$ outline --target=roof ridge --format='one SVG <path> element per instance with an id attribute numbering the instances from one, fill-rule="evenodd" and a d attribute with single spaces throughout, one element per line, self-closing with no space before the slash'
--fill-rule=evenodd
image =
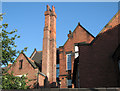
<path id="1" fill-rule="evenodd" d="M 39 52 L 43 52 L 41 51 L 36 51 Z"/>
<path id="2" fill-rule="evenodd" d="M 74 33 L 74 32 L 77 28 L 79 26 L 82 28 L 90 35 L 94 38 L 95 38 L 92 34 L 85 29 L 80 23 L 79 21 L 78 24 L 72 33 Z M 65 45 L 69 39 L 68 37 L 67 39 L 63 46 L 65 46 Z"/>
<path id="3" fill-rule="evenodd" d="M 104 31 L 109 24 L 114 20 L 112 19 L 116 19 L 114 18 L 120 13 L 120 9 L 108 22 L 98 34 L 97 37 L 100 33 L 104 32 Z"/>
<path id="4" fill-rule="evenodd" d="M 27 57 L 30 61 L 34 62 L 34 60 L 30 59 L 32 58 Z"/>
<path id="5" fill-rule="evenodd" d="M 35 47 L 34 50 L 31 55 L 30 58 L 31 58 L 35 51 L 36 53 L 37 51 Z"/>

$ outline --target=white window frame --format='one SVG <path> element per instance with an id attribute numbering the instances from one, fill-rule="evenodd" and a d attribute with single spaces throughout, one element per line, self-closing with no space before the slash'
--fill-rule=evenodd
<path id="1" fill-rule="evenodd" d="M 78 52 L 79 51 L 78 46 L 75 46 L 75 52 Z"/>
<path id="2" fill-rule="evenodd" d="M 15 75 L 16 77 L 20 77 L 25 76 L 26 78 L 26 74 L 22 75 Z"/>
<path id="3" fill-rule="evenodd" d="M 75 46 L 75 57 L 76 59 L 79 55 L 79 50 L 78 46 Z"/>

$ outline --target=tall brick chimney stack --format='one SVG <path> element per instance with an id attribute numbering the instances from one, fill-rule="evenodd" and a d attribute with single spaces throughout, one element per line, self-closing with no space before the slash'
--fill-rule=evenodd
<path id="1" fill-rule="evenodd" d="M 48 65 L 49 60 L 50 56 L 49 58 L 50 52 L 49 48 L 50 50 L 49 46 L 50 48 L 50 40 L 49 42 L 50 38 L 50 8 L 47 4 L 47 12 L 46 10 L 44 14 L 45 16 L 45 24 L 44 31 L 43 44 L 42 57 L 42 71 L 45 75 L 49 76 L 49 68 L 48 70 L 49 63 Z"/>
<path id="2" fill-rule="evenodd" d="M 56 17 L 57 17 L 55 12 L 55 8 L 53 5 L 52 8 L 50 19 L 50 26 L 51 24 L 50 29 L 50 75 L 51 75 L 49 79 L 51 80 L 49 81 L 56 82 Z"/>
<path id="3" fill-rule="evenodd" d="M 56 7 L 52 6 L 52 11 L 48 5 L 47 6 L 47 11 L 45 11 L 45 23 L 44 32 L 43 43 L 43 47 L 42 62 L 42 72 L 46 75 L 47 75 L 49 83 L 52 84 L 56 82 L 56 17 L 57 17 L 55 12 L 55 8 Z"/>

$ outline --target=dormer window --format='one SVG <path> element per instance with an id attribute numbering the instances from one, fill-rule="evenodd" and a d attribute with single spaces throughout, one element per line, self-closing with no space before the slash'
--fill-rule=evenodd
<path id="1" fill-rule="evenodd" d="M 22 69 L 22 64 L 23 60 L 19 60 L 19 69 Z"/>

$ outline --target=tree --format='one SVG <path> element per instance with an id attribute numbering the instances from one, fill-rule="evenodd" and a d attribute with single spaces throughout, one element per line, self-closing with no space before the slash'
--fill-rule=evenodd
<path id="1" fill-rule="evenodd" d="M 28 80 L 26 76 L 22 75 L 21 77 L 17 77 L 12 74 L 14 73 L 8 74 L 10 73 L 5 73 L 4 75 L 3 73 L 2 80 L 2 89 L 27 89 L 31 86 L 27 86 L 27 84 L 29 81 L 26 82 L 26 80 Z"/>
<path id="2" fill-rule="evenodd" d="M 8 65 L 9 62 L 13 63 L 14 61 L 15 63 L 15 57 L 17 57 L 17 54 L 21 52 L 17 50 L 16 49 L 17 45 L 15 44 L 15 40 L 16 38 L 20 38 L 20 36 L 19 36 L 16 34 L 15 34 L 17 31 L 17 29 L 16 29 L 13 31 L 8 32 L 7 29 L 8 25 L 6 22 L 4 25 L 3 23 L 0 27 L 1 29 L 2 27 L 2 33 L 0 33 L 1 37 L 0 35 L 0 39 L 2 40 L 2 42 L 0 41 L 0 47 L 2 44 L 2 65 Z M 0 15 L 0 20 L 4 19 L 2 17 L 3 14 Z M 25 47 L 24 50 L 20 51 L 22 52 L 27 50 L 27 47 Z"/>
<path id="3" fill-rule="evenodd" d="M 16 38 L 20 38 L 21 37 L 16 34 L 17 30 L 16 28 L 14 31 L 12 31 L 8 32 L 7 30 L 8 24 L 6 23 L 1 25 L 0 26 L 0 30 L 1 28 L 2 32 L 0 32 L 0 57 L 1 65 L 3 65 L 7 66 L 9 63 L 9 62 L 13 63 L 15 62 L 15 58 L 16 58 L 18 53 L 22 52 L 27 51 L 27 47 L 26 47 L 22 50 L 20 51 L 16 50 L 17 45 L 15 44 L 15 40 Z M 13 73 L 9 74 L 9 73 L 6 72 L 8 71 L 3 71 L 2 79 L 1 78 L 1 75 L 0 77 L 0 81 L 1 79 L 2 81 L 2 89 L 26 89 L 30 86 L 27 86 L 28 81 L 29 82 L 27 78 L 25 76 L 19 77 L 14 76 Z M 0 21 L 4 20 L 3 19 L 3 14 L 0 14 Z M 27 79 L 27 83 L 26 81 Z"/>

